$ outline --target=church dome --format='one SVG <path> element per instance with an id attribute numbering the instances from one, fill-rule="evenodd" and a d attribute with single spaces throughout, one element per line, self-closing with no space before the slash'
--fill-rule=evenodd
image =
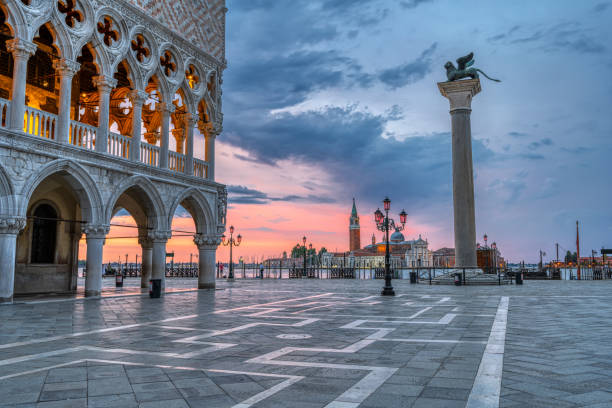
<path id="1" fill-rule="evenodd" d="M 394 242 L 396 243 L 403 242 L 405 239 L 402 233 L 398 231 L 396 231 L 391 235 L 390 240 L 390 242 Z"/>

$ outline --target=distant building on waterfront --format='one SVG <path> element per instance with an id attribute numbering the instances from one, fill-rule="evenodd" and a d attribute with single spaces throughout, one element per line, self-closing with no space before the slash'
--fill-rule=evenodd
<path id="1" fill-rule="evenodd" d="M 360 234 L 359 217 L 354 199 L 349 222 L 349 251 L 345 252 L 331 252 L 324 254 L 321 258 L 321 265 L 329 267 L 380 267 L 384 266 L 384 262 L 386 247 L 386 242 L 384 236 L 381 241 L 377 242 L 374 234 L 370 244 L 362 248 L 360 246 Z M 420 234 L 417 240 L 406 240 L 404 236 L 401 232 L 396 230 L 389 238 L 390 256 L 390 260 L 392 267 L 410 266 L 433 266 L 432 252 L 428 248 L 428 241 L 423 239 Z"/>
<path id="2" fill-rule="evenodd" d="M 353 204 L 351 214 L 349 220 L 349 251 L 359 250 L 361 247 L 360 232 L 359 215 L 358 217 L 355 201 L 353 197 Z"/>

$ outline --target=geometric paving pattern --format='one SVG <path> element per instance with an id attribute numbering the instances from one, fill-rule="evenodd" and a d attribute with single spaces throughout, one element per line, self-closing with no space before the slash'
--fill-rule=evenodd
<path id="1" fill-rule="evenodd" d="M 337 408 L 413 406 L 417 407 L 536 406 L 612 406 L 612 355 L 608 337 L 611 306 L 607 302 L 608 282 L 527 282 L 521 287 L 439 287 L 394 281 L 397 297 L 379 297 L 380 281 L 259 281 L 217 282 L 220 290 L 176 292 L 157 299 L 137 295 L 89 300 L 51 300 L 0 306 L 0 406 L 39 407 L 325 407 Z M 194 280 L 167 280 L 170 286 L 189 286 Z"/>

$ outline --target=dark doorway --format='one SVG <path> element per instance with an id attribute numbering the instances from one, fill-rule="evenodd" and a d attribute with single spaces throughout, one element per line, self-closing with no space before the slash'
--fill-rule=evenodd
<path id="1" fill-rule="evenodd" d="M 57 229 L 57 213 L 53 207 L 47 204 L 42 204 L 37 207 L 34 213 L 34 218 L 32 238 L 31 263 L 54 263 Z"/>

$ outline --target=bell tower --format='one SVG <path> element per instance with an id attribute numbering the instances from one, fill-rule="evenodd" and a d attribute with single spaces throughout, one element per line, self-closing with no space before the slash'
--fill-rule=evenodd
<path id="1" fill-rule="evenodd" d="M 361 248 L 360 235 L 359 215 L 358 217 L 355 201 L 353 197 L 353 204 L 350 218 L 349 233 L 349 251 L 357 250 Z"/>

